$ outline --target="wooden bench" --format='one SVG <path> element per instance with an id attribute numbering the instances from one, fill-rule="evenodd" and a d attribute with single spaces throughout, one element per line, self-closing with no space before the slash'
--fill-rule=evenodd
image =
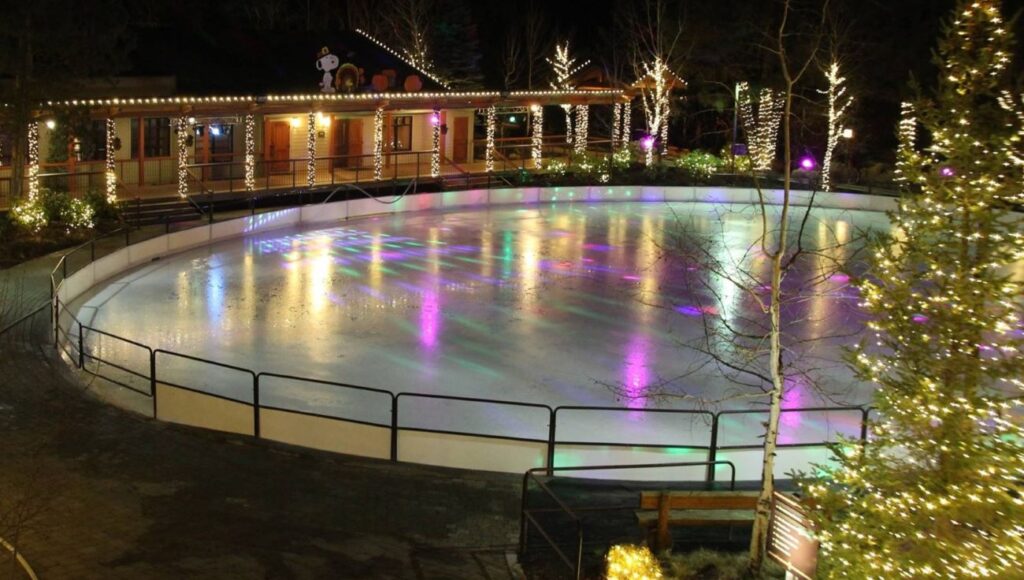
<path id="1" fill-rule="evenodd" d="M 755 513 L 759 492 L 755 491 L 679 491 L 671 492 L 648 491 L 641 492 L 640 509 L 635 513 L 640 526 L 648 530 L 649 540 L 656 551 L 669 548 L 671 544 L 669 526 L 704 526 L 746 524 L 752 524 L 755 518 Z"/>

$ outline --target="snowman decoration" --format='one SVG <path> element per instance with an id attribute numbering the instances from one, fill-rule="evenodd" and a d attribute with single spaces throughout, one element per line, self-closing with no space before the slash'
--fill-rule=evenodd
<path id="1" fill-rule="evenodd" d="M 325 46 L 319 52 L 316 63 L 316 68 L 324 73 L 320 84 L 322 93 L 333 93 L 335 92 L 333 71 L 339 67 L 340 62 L 337 56 L 330 53 L 329 49 Z"/>

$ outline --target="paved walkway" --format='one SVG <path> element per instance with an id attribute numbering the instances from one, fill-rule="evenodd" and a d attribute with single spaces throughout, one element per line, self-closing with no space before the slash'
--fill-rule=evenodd
<path id="1" fill-rule="evenodd" d="M 29 347 L 7 339 L 0 344 L 0 536 L 17 543 L 41 579 L 195 578 L 510 578 L 506 554 L 513 549 L 517 533 L 518 477 L 365 460 L 152 421 L 95 400 L 48 347 Z M 3 273 L 25 281 L 26 304 L 47 296 L 46 276 L 54 261 L 50 256 Z M 0 554 L 0 578 L 22 578 L 8 554 Z"/>

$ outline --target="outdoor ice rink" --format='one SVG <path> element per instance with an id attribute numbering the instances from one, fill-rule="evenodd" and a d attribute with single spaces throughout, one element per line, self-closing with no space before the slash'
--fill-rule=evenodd
<path id="1" fill-rule="evenodd" d="M 249 369 L 400 391 L 559 405 L 627 407 L 631 412 L 564 412 L 559 433 L 567 439 L 673 443 L 702 437 L 707 428 L 674 414 L 646 413 L 644 409 L 686 408 L 739 409 L 757 408 L 750 390 L 724 379 L 714 365 L 697 369 L 703 356 L 681 345 L 702 335 L 704 318 L 735 320 L 755 307 L 741 291 L 721 279 L 703 291 L 689 282 L 699 264 L 664 257 L 680 224 L 728 245 L 718 247 L 718 259 L 736 264 L 758 234 L 760 223 L 756 206 L 632 202 L 553 205 L 391 215 L 357 219 L 318 229 L 286 229 L 225 241 L 156 261 L 99 286 L 72 306 L 84 324 L 151 346 Z M 790 408 L 867 404 L 870 392 L 855 383 L 839 361 L 842 346 L 851 344 L 863 321 L 856 313 L 857 292 L 843 275 L 824 278 L 814 296 L 794 306 L 801 322 L 791 331 L 801 338 L 844 336 L 808 343 L 807 358 L 820 380 L 816 387 L 796 379 L 783 406 Z M 546 429 L 547 416 L 527 408 L 416 398 L 403 411 L 403 423 L 459 431 L 529 437 Z M 370 393 L 342 392 L 329 387 L 281 380 L 266 382 L 260 403 L 373 422 L 387 422 L 389 410 Z M 888 227 L 884 213 L 815 209 L 804 230 L 807 248 L 847 243 L 829 255 L 841 261 L 856 250 L 858 231 Z M 167 380 L 250 401 L 251 383 L 235 372 L 176 359 L 160 370 Z M 858 414 L 785 413 L 780 442 L 799 442 L 857 433 Z M 757 443 L 762 415 L 736 415 L 720 443 Z M 92 335 L 88 349 L 104 358 L 144 365 L 139 352 L 122 343 Z M 825 266 L 819 257 L 801 260 L 788 283 L 814 278 Z M 686 396 L 648 398 L 654 391 Z"/>

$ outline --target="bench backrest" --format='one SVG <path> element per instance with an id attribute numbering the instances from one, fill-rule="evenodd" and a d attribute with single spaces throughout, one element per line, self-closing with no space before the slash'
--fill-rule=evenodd
<path id="1" fill-rule="evenodd" d="M 739 509 L 756 509 L 759 491 L 674 491 L 668 493 L 668 509 L 734 510 Z M 664 492 L 656 491 L 641 492 L 640 509 L 659 509 L 660 499 Z"/>

